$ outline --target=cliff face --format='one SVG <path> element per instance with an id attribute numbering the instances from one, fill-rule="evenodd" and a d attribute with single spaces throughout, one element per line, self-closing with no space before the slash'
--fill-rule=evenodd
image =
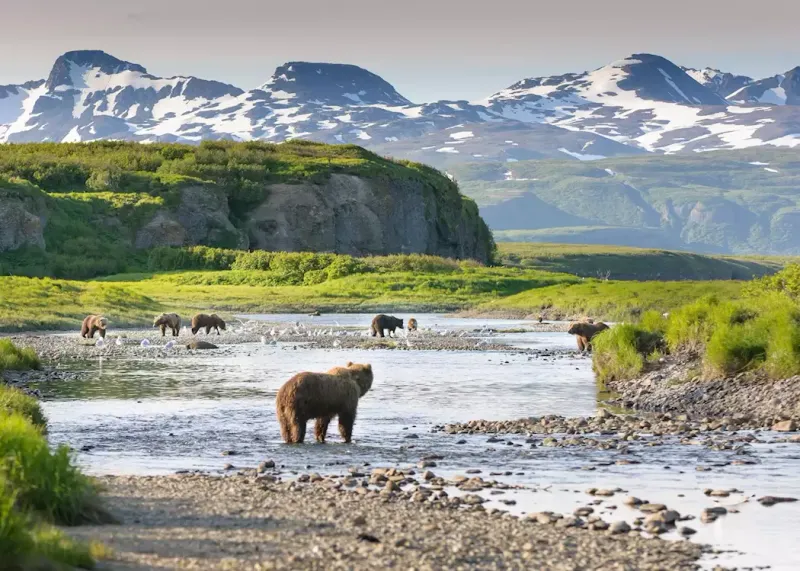
<path id="1" fill-rule="evenodd" d="M 112 241 L 131 251 L 161 246 L 182 246 L 203 245 L 216 247 L 281 251 L 325 251 L 359 256 L 419 253 L 489 262 L 492 251 L 492 237 L 474 202 L 460 195 L 455 185 L 445 180 L 433 185 L 425 178 L 368 177 L 345 174 L 332 174 L 319 182 L 265 184 L 262 188 L 264 200 L 234 217 L 227 202 L 229 194 L 224 186 L 211 183 L 186 183 L 175 189 L 169 197 L 131 199 L 121 205 L 119 198 L 133 195 L 122 193 L 77 193 L 73 195 L 50 195 L 28 184 L 25 196 L 7 196 L 0 206 L 0 252 L 13 251 L 23 247 L 38 247 L 49 252 L 60 253 L 65 243 L 78 236 L 103 243 Z M 56 214 L 58 231 L 47 221 Z"/>
<path id="2" fill-rule="evenodd" d="M 334 174 L 323 184 L 278 184 L 267 187 L 267 199 L 248 215 L 245 225 L 251 248 L 287 251 L 327 251 L 355 255 L 379 255 L 395 253 L 419 253 L 488 261 L 491 249 L 488 231 L 473 204 L 457 194 L 444 196 L 422 181 L 409 179 L 399 180 L 369 179 L 352 175 Z"/>

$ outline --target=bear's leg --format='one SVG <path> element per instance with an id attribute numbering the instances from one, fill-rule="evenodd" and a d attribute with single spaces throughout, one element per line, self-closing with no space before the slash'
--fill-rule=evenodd
<path id="1" fill-rule="evenodd" d="M 93 339 L 93 337 L 97 329 L 95 326 L 92 326 L 89 331 L 88 337 Z"/>
<path id="2" fill-rule="evenodd" d="M 346 443 L 350 443 L 351 441 L 353 428 L 356 416 L 355 411 L 342 412 L 338 416 L 338 425 L 340 434 Z"/>
<path id="3" fill-rule="evenodd" d="M 106 330 L 104 329 L 99 329 L 99 331 L 100 337 L 104 339 L 106 334 Z"/>
<path id="4" fill-rule="evenodd" d="M 206 326 L 205 329 L 206 335 L 210 334 L 211 328 L 210 326 Z"/>
<path id="5" fill-rule="evenodd" d="M 216 334 L 219 335 L 220 335 L 220 330 L 218 326 L 215 326 Z"/>
<path id="6" fill-rule="evenodd" d="M 330 416 L 316 418 L 315 426 L 315 437 L 318 442 L 325 442 L 325 440 L 329 424 L 333 418 Z"/>
<path id="7" fill-rule="evenodd" d="M 304 441 L 306 431 L 307 419 L 296 414 L 295 414 L 293 419 L 292 428 L 293 436 L 292 441 L 295 443 L 303 443 Z"/>
<path id="8" fill-rule="evenodd" d="M 583 337 L 578 335 L 576 338 L 578 350 L 581 352 L 584 352 L 585 346 L 584 339 Z"/>
<path id="9" fill-rule="evenodd" d="M 392 326 L 389 330 L 389 336 L 392 337 L 396 337 L 395 332 L 395 328 L 393 327 Z"/>
<path id="10" fill-rule="evenodd" d="M 280 427 L 281 435 L 285 443 L 293 443 L 292 427 L 291 423 L 287 415 L 283 411 L 282 409 L 278 409 L 277 414 L 278 420 Z"/>
<path id="11" fill-rule="evenodd" d="M 381 328 L 378 330 L 380 338 L 384 338 L 385 337 L 385 333 L 383 328 Z"/>
<path id="12" fill-rule="evenodd" d="M 165 336 L 166 327 L 167 326 L 163 324 L 159 326 L 163 337 Z"/>
<path id="13" fill-rule="evenodd" d="M 179 326 L 177 326 L 173 328 L 173 335 L 174 337 L 178 337 L 179 335 L 179 330 L 180 332 Z"/>

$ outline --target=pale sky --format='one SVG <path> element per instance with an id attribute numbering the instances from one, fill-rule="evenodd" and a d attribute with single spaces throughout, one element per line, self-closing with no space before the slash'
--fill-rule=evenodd
<path id="1" fill-rule="evenodd" d="M 223 0 L 0 0 L 2 7 L 0 85 L 46 77 L 56 57 L 69 50 L 99 48 L 119 58 L 141 64 L 156 76 L 190 75 L 227 82 L 248 90 L 266 81 L 277 65 L 294 60 L 352 63 L 369 69 L 394 85 L 399 92 L 417 103 L 439 99 L 480 99 L 526 77 L 590 70 L 635 52 L 658 53 L 683 66 L 714 67 L 759 78 L 780 73 L 800 65 L 800 45 L 796 34 L 800 0 L 776 0 L 761 4 L 746 0 L 579 0 L 540 2 L 533 0 L 499 0 L 476 2 L 472 0 Z"/>

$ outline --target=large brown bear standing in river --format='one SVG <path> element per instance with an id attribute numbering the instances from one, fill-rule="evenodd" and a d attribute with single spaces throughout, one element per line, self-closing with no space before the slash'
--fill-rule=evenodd
<path id="1" fill-rule="evenodd" d="M 279 389 L 276 398 L 276 412 L 283 439 L 288 443 L 302 443 L 305 437 L 307 420 L 316 419 L 315 428 L 315 437 L 318 442 L 324 442 L 329 424 L 334 416 L 338 416 L 339 431 L 345 442 L 350 443 L 359 399 L 371 388 L 374 379 L 371 364 L 356 364 L 349 362 L 346 367 L 335 367 L 326 373 L 302 372 L 294 376 Z"/>
<path id="2" fill-rule="evenodd" d="M 602 331 L 609 329 L 609 327 L 604 323 L 600 322 L 596 323 L 588 322 L 572 322 L 568 330 L 568 333 L 576 336 L 578 348 L 581 352 L 587 351 L 591 351 L 591 342 L 592 338 Z"/>
<path id="3" fill-rule="evenodd" d="M 101 338 L 104 338 L 106 334 L 106 330 L 108 323 L 107 319 L 105 317 L 97 315 L 89 315 L 83 320 L 81 330 L 81 337 L 86 338 L 93 338 L 95 332 L 99 332 Z"/>
<path id="4" fill-rule="evenodd" d="M 196 334 L 200 329 L 205 328 L 206 334 L 210 333 L 211 329 L 215 329 L 218 335 L 220 335 L 220 329 L 225 330 L 226 326 L 225 322 L 215 314 L 208 315 L 204 314 L 197 314 L 192 319 L 192 333 Z"/>
<path id="5" fill-rule="evenodd" d="M 163 313 L 155 318 L 153 327 L 160 327 L 163 338 L 165 336 L 167 327 L 170 328 L 174 337 L 178 337 L 181 325 L 181 319 L 176 313 Z"/>
<path id="6" fill-rule="evenodd" d="M 370 327 L 371 334 L 374 338 L 377 334 L 382 338 L 385 336 L 384 331 L 388 329 L 390 335 L 394 335 L 396 327 L 397 328 L 403 329 L 403 320 L 393 316 L 389 316 L 382 314 L 378 314 L 373 320 Z"/>

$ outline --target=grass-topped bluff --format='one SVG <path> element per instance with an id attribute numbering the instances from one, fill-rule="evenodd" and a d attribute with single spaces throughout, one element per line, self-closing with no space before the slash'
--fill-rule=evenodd
<path id="1" fill-rule="evenodd" d="M 83 279 L 140 268 L 147 250 L 155 247 L 204 245 L 223 248 L 292 251 L 323 251 L 357 255 L 416 253 L 489 262 L 493 252 L 493 240 L 473 201 L 460 194 L 457 185 L 438 171 L 420 164 L 383 158 L 354 145 L 335 146 L 297 140 L 278 144 L 259 142 L 205 142 L 198 146 L 117 142 L 5 145 L 0 148 L 0 267 L 4 273 Z"/>

